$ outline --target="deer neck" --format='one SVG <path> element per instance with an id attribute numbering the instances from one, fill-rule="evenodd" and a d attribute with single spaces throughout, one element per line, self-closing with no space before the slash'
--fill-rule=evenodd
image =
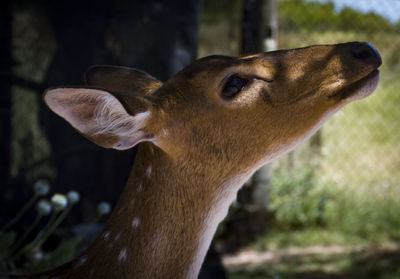
<path id="1" fill-rule="evenodd" d="M 227 214 L 230 204 L 236 197 L 237 191 L 249 175 L 226 178 L 215 176 L 211 178 L 203 172 L 196 173 L 187 166 L 178 165 L 169 159 L 167 155 L 149 143 L 145 143 L 140 146 L 130 178 L 118 204 L 103 231 L 93 245 L 79 258 L 71 264 L 76 266 L 76 273 L 82 266 L 82 271 L 87 273 L 86 278 L 112 278 L 112 274 L 124 274 L 125 278 L 196 278 L 217 226 Z M 84 261 L 82 265 L 78 264 Z"/>

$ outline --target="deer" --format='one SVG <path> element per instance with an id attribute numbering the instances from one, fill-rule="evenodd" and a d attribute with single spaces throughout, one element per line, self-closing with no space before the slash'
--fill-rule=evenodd
<path id="1" fill-rule="evenodd" d="M 87 86 L 51 88 L 44 92 L 43 98 L 48 107 L 89 140 L 102 147 L 126 150 L 139 144 L 135 161 L 125 188 L 116 207 L 99 236 L 89 248 L 74 260 L 50 271 L 39 274 L 23 275 L 18 278 L 78 279 L 86 278 L 196 278 L 218 225 L 224 218 L 239 189 L 257 169 L 289 151 L 316 132 L 327 119 L 348 103 L 365 98 L 375 90 L 379 82 L 379 66 L 383 63 L 379 53 L 370 43 L 351 42 L 332 45 L 317 45 L 288 50 L 281 50 L 236 57 L 214 55 L 197 60 L 163 83 L 145 72 L 126 67 L 108 66 L 94 66 L 85 73 Z"/>

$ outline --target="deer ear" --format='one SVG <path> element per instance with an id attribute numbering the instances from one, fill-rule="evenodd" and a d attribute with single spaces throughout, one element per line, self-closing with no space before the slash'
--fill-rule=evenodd
<path id="1" fill-rule="evenodd" d="M 112 91 L 115 92 L 122 92 L 148 95 L 153 93 L 162 86 L 162 82 L 145 72 L 135 69 L 126 67 L 114 66 L 93 66 L 86 71 L 85 78 L 87 85 L 94 87 Z"/>
<path id="2" fill-rule="evenodd" d="M 48 90 L 45 92 L 43 97 L 45 102 L 51 110 L 63 118 L 82 134 L 95 143 L 106 148 L 113 148 L 121 150 L 128 149 L 143 141 L 149 141 L 153 139 L 148 133 L 144 131 L 145 125 L 151 114 L 149 108 L 149 104 L 139 97 L 133 97 L 138 104 L 138 112 L 132 115 L 128 114 L 123 106 L 111 93 L 102 90 L 86 88 L 57 88 Z"/>

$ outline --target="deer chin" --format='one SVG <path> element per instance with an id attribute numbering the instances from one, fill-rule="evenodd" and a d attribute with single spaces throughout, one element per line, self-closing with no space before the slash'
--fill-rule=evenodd
<path id="1" fill-rule="evenodd" d="M 367 75 L 355 82 L 347 86 L 341 90 L 328 97 L 329 98 L 336 99 L 342 101 L 352 101 L 362 99 L 372 94 L 377 87 L 378 86 L 380 74 L 378 69 L 375 69 Z"/>

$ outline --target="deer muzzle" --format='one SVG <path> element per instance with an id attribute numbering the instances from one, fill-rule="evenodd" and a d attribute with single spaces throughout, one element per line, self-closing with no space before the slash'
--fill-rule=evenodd
<path id="1" fill-rule="evenodd" d="M 379 71 L 378 69 L 382 63 L 382 59 L 379 53 L 375 47 L 369 43 L 365 43 L 353 42 L 353 43 L 344 44 L 349 50 L 350 56 L 349 58 L 353 60 L 355 67 L 354 71 L 359 73 L 354 80 L 350 79 L 350 82 L 342 88 L 330 95 L 329 98 L 343 100 L 347 102 L 364 98 L 370 95 L 376 88 L 379 82 Z"/>

